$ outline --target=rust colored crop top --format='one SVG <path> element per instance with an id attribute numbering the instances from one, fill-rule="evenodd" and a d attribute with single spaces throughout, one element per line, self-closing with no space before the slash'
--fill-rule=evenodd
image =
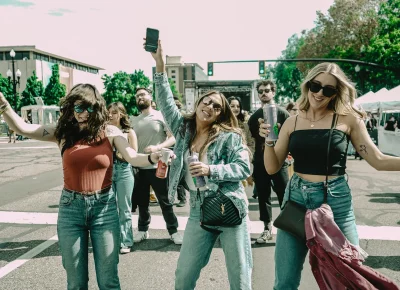
<path id="1" fill-rule="evenodd" d="M 67 189 L 82 192 L 90 192 L 100 190 L 112 185 L 113 163 L 113 149 L 107 137 L 102 139 L 101 144 L 95 145 L 80 144 L 79 142 L 72 147 L 65 150 L 62 157 L 63 162 L 64 182 L 64 187 Z"/>

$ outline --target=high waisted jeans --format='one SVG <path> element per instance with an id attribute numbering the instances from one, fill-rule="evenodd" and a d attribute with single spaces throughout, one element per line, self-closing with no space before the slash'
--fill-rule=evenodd
<path id="1" fill-rule="evenodd" d="M 131 215 L 132 206 L 132 193 L 134 186 L 134 179 L 131 165 L 126 162 L 122 162 L 118 160 L 115 160 L 113 170 L 113 191 L 116 193 L 119 216 L 119 220 L 121 235 L 121 247 L 133 247 L 132 213 Z"/>
<path id="2" fill-rule="evenodd" d="M 302 269 L 308 250 L 306 244 L 285 231 L 278 229 L 276 241 L 275 258 L 275 281 L 274 290 L 287 290 L 298 289 L 300 282 Z M 352 198 L 349 186 L 343 175 L 328 181 L 328 202 L 333 212 L 335 222 L 346 237 L 352 244 L 359 245 L 358 235 L 355 222 L 355 218 L 352 203 Z M 288 199 L 290 186 L 290 199 L 304 206 L 309 209 L 315 209 L 322 205 L 324 197 L 324 182 L 310 182 L 305 180 L 294 174 L 286 190 L 284 198 L 284 204 Z"/>
<path id="3" fill-rule="evenodd" d="M 62 257 L 62 262 L 67 274 L 67 279 L 68 289 L 80 290 L 88 288 L 88 245 L 90 236 L 92 245 L 94 258 L 97 281 L 99 289 L 120 289 L 120 285 L 118 276 L 119 246 L 120 233 L 118 215 L 115 195 L 111 188 L 108 193 L 88 196 L 84 196 L 63 190 L 60 200 L 57 227 L 59 241 L 59 245 Z"/>
<path id="4" fill-rule="evenodd" d="M 222 248 L 224 252 L 229 281 L 231 290 L 247 290 L 251 289 L 251 276 L 253 263 L 250 238 L 246 216 L 241 225 L 232 227 L 212 227 L 223 231 L 220 235 L 207 231 L 200 227 L 200 201 L 197 197 L 197 192 L 190 190 L 190 214 L 184 234 L 183 243 L 181 248 L 176 271 L 175 289 L 180 290 L 190 290 L 195 289 L 196 283 L 200 275 L 201 270 L 207 265 L 214 245 L 219 235 Z M 201 194 L 201 201 L 203 198 L 203 194 Z"/>

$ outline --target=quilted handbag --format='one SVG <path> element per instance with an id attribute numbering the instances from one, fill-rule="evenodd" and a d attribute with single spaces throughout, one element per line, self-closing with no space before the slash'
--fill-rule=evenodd
<path id="1" fill-rule="evenodd" d="M 239 215 L 239 211 L 233 203 L 228 197 L 223 194 L 218 192 L 216 195 L 208 196 L 203 199 L 201 206 L 201 216 L 200 220 L 202 228 L 209 231 L 214 232 L 220 233 L 221 231 L 213 229 L 208 228 L 207 226 L 225 226 L 223 227 L 240 225 L 242 223 L 242 219 Z"/>

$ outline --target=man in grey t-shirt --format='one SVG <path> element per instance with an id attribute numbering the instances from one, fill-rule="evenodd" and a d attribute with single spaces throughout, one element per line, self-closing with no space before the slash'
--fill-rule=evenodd
<path id="1" fill-rule="evenodd" d="M 160 179 L 155 176 L 157 164 L 138 169 L 138 172 L 135 177 L 135 185 L 132 197 L 132 203 L 138 205 L 139 210 L 138 233 L 134 238 L 134 242 L 141 242 L 149 237 L 148 231 L 151 218 L 149 208 L 150 186 L 152 187 L 159 202 L 166 225 L 172 241 L 176 244 L 182 244 L 182 236 L 177 232 L 178 222 L 173 210 L 173 206 L 168 199 L 168 178 Z M 138 88 L 136 91 L 136 103 L 142 114 L 132 120 L 132 126 L 137 136 L 138 142 L 138 153 L 150 153 L 159 151 L 162 148 L 167 148 L 172 147 L 175 143 L 175 139 L 172 135 L 167 127 L 161 112 L 154 110 L 151 106 L 152 97 L 151 91 L 145 88 Z"/>

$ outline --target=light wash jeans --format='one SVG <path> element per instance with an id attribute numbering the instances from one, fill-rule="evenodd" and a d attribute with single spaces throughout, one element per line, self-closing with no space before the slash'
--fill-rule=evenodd
<path id="1" fill-rule="evenodd" d="M 134 186 L 134 178 L 131 165 L 129 163 L 115 160 L 113 170 L 113 185 L 112 183 L 113 191 L 116 193 L 119 216 L 119 220 L 121 235 L 121 247 L 132 247 L 133 245 L 132 215 L 131 211 L 132 209 L 132 194 Z"/>
<path id="2" fill-rule="evenodd" d="M 118 273 L 119 253 L 119 243 L 120 235 L 117 206 L 114 192 L 110 188 L 110 192 L 97 195 L 85 196 L 63 190 L 60 200 L 57 227 L 59 241 L 59 245 L 62 257 L 62 262 L 67 274 L 67 288 L 77 290 L 88 289 L 88 251 L 89 237 L 90 235 L 94 258 L 97 281 L 99 289 L 120 289 Z"/>
<path id="3" fill-rule="evenodd" d="M 190 214 L 184 234 L 183 243 L 181 248 L 176 271 L 175 290 L 190 290 L 195 289 L 196 283 L 200 275 L 201 270 L 207 265 L 214 245 L 219 235 L 205 230 L 200 227 L 200 202 L 195 191 L 190 191 Z M 251 282 L 252 266 L 253 266 L 250 235 L 248 230 L 247 217 L 244 217 L 241 225 L 232 227 L 212 227 L 223 231 L 219 236 L 222 248 L 224 252 L 229 281 L 231 290 L 248 290 L 252 288 Z M 203 193 L 200 198 L 203 199 Z"/>
<path id="4" fill-rule="evenodd" d="M 274 290 L 290 290 L 299 288 L 303 266 L 308 250 L 305 242 L 300 241 L 292 235 L 282 230 L 278 229 L 276 241 L 275 256 L 275 281 Z M 352 244 L 359 245 L 359 242 L 352 202 L 352 198 L 349 186 L 344 176 L 341 176 L 328 181 L 328 202 L 333 212 L 335 222 L 346 237 Z M 305 180 L 294 174 L 287 187 L 284 198 L 284 204 L 288 200 L 289 186 L 291 191 L 290 199 L 304 206 L 309 209 L 315 209 L 322 205 L 324 197 L 324 182 L 310 182 Z"/>

